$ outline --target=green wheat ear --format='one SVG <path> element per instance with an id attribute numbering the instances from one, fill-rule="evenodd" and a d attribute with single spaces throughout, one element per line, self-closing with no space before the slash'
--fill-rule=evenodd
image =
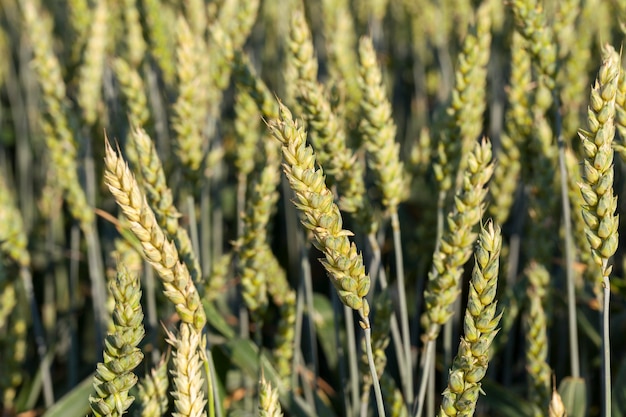
<path id="1" fill-rule="evenodd" d="M 118 266 L 117 278 L 111 282 L 110 289 L 115 301 L 115 309 L 113 315 L 114 331 L 105 338 L 104 362 L 98 364 L 93 384 L 96 395 L 89 398 L 92 411 L 97 417 L 104 416 L 122 416 L 134 401 L 134 397 L 129 395 L 129 391 L 137 382 L 137 377 L 132 371 L 140 364 L 144 356 L 138 345 L 145 335 L 143 324 L 143 314 L 141 306 L 141 294 L 139 277 L 131 274 L 121 262 Z"/>
<path id="2" fill-rule="evenodd" d="M 464 325 L 464 336 L 460 343 L 458 352 L 449 375 L 448 387 L 445 391 L 439 416 L 470 416 L 474 413 L 481 385 L 481 381 L 486 374 L 491 344 L 496 334 L 501 315 L 496 313 L 497 302 L 495 301 L 499 269 L 499 260 L 502 240 L 500 227 L 489 221 L 481 230 L 475 254 L 475 263 L 470 284 L 468 302 L 465 314 Z"/>
<path id="3" fill-rule="evenodd" d="M 370 280 L 365 271 L 362 255 L 358 252 L 355 244 L 350 242 L 348 238 L 353 233 L 343 228 L 343 221 L 338 207 L 334 202 L 333 194 L 326 185 L 322 169 L 316 169 L 316 157 L 311 147 L 306 145 L 306 135 L 302 128 L 295 122 L 291 113 L 287 107 L 280 103 L 280 118 L 269 122 L 270 131 L 283 144 L 284 171 L 296 196 L 294 203 L 302 214 L 301 222 L 314 236 L 313 245 L 325 254 L 325 259 L 321 260 L 342 302 L 359 313 L 362 327 L 369 328 L 369 305 L 365 297 L 369 290 Z"/>

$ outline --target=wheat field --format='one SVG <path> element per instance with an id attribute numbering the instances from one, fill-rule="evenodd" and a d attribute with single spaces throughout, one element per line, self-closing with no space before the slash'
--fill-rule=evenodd
<path id="1" fill-rule="evenodd" d="M 620 241 L 626 168 L 626 1 L 615 0 L 0 0 L 0 400 L 2 416 L 234 416 L 387 416 L 626 417 L 626 251 Z"/>

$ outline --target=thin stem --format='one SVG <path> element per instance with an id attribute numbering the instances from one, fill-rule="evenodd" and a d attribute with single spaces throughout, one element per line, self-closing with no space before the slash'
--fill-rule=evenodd
<path id="1" fill-rule="evenodd" d="M 315 325 L 313 318 L 314 311 L 312 278 L 311 273 L 311 266 L 309 262 L 308 255 L 307 245 L 303 245 L 301 257 L 302 266 L 303 281 L 305 293 L 305 300 L 308 314 L 309 346 L 310 362 L 313 368 L 313 377 L 312 379 L 314 392 L 316 389 L 318 372 L 316 336 Z"/>
<path id="2" fill-rule="evenodd" d="M 563 213 L 566 265 L 567 296 L 568 304 L 568 322 L 569 334 L 570 366 L 572 377 L 576 378 L 580 378 L 578 339 L 576 312 L 576 303 L 574 283 L 574 273 L 573 268 L 574 260 L 574 256 L 571 219 L 570 206 L 567 181 L 568 175 L 565 159 L 565 146 L 564 139 L 562 135 L 562 119 L 558 96 L 555 92 L 556 120 L 556 129 L 560 175 L 561 189 L 562 209 Z"/>
<path id="3" fill-rule="evenodd" d="M 610 345 L 609 322 L 610 285 L 609 275 L 603 276 L 603 299 L 601 312 L 602 330 L 602 361 L 603 365 L 602 370 L 602 396 L 603 400 L 602 407 L 602 417 L 611 417 L 611 368 Z M 605 272 L 608 264 L 607 260 L 603 260 L 603 265 L 602 270 Z"/>
<path id="4" fill-rule="evenodd" d="M 423 364 L 421 371 L 421 376 L 419 389 L 417 399 L 417 410 L 414 416 L 417 417 L 421 417 L 423 410 L 425 401 L 426 393 L 426 389 L 429 382 L 431 364 L 434 360 L 435 348 L 436 340 L 429 340 L 426 345 L 422 362 Z"/>
<path id="5" fill-rule="evenodd" d="M 348 357 L 350 384 L 352 411 L 352 415 L 358 415 L 359 393 L 359 373 L 357 357 L 357 348 L 355 336 L 355 331 L 353 313 L 351 308 L 344 305 L 343 307 L 345 320 Z"/>
<path id="6" fill-rule="evenodd" d="M 402 338 L 404 353 L 405 363 L 407 367 L 406 373 L 407 381 L 405 394 L 407 399 L 412 399 L 414 395 L 413 392 L 412 367 L 411 346 L 409 324 L 409 319 L 405 286 L 405 282 L 400 228 L 398 214 L 395 210 L 391 215 L 391 221 L 393 233 L 395 258 L 396 262 L 398 294 L 400 311 L 400 320 L 402 332 Z M 408 407 L 411 408 L 410 402 Z"/>
<path id="7" fill-rule="evenodd" d="M 203 181 L 200 190 L 200 203 L 201 209 L 200 214 L 201 238 L 201 253 L 201 263 L 202 271 L 206 272 L 211 271 L 212 263 L 212 252 L 211 248 L 212 244 L 211 238 L 212 234 L 211 223 L 211 204 L 212 206 L 210 181 Z"/>
<path id="8" fill-rule="evenodd" d="M 156 301 L 156 291 L 154 271 L 151 265 L 146 261 L 144 261 L 144 275 L 143 273 L 145 288 L 144 295 L 146 303 L 147 318 L 149 335 L 149 340 L 152 345 L 152 360 L 154 364 L 158 363 L 160 359 L 160 351 L 158 347 L 157 340 L 158 319 Z"/>
<path id="9" fill-rule="evenodd" d="M 381 389 L 377 374 L 373 357 L 372 348 L 371 332 L 371 328 L 364 329 L 366 344 L 366 348 L 369 367 L 372 378 L 376 401 L 377 403 L 378 413 L 380 417 L 385 417 L 385 412 Z"/>
<path id="10" fill-rule="evenodd" d="M 47 349 L 44 330 L 39 314 L 39 310 L 36 302 L 33 288 L 32 277 L 30 271 L 27 267 L 20 268 L 20 274 L 30 308 L 33 322 L 35 340 L 37 347 L 37 352 L 40 359 L 40 369 L 43 387 L 44 401 L 47 408 L 51 407 L 54 402 L 54 395 L 51 375 L 50 372 L 50 359 L 47 354 Z"/>
<path id="11" fill-rule="evenodd" d="M 335 343 L 337 347 L 339 375 L 340 379 L 339 395 L 342 399 L 343 410 L 342 415 L 350 415 L 350 401 L 344 389 L 347 380 L 346 369 L 346 361 L 344 347 L 340 335 L 340 323 L 342 315 L 342 310 L 341 308 L 342 304 L 336 292 L 332 287 L 332 283 L 328 283 L 331 287 L 331 291 L 330 291 L 332 302 L 334 318 L 334 331 Z"/>
<path id="12" fill-rule="evenodd" d="M 102 345 L 104 338 L 104 330 L 106 327 L 106 309 L 105 305 L 106 295 L 106 289 L 99 241 L 97 238 L 94 228 L 91 227 L 83 232 L 87 243 L 89 274 L 91 281 L 95 315 L 96 345 L 96 352 L 102 352 Z"/>
<path id="13" fill-rule="evenodd" d="M 200 247 L 198 231 L 198 222 L 196 216 L 195 204 L 195 200 L 193 194 L 189 194 L 187 197 L 187 202 L 189 225 L 189 232 L 193 250 L 196 255 L 200 253 L 199 249 Z M 198 279 L 202 281 L 202 276 L 199 276 Z"/>
<path id="14" fill-rule="evenodd" d="M 398 368 L 400 371 L 400 376 L 404 394 L 406 395 L 409 389 L 408 386 L 410 380 L 412 386 L 412 376 L 409 380 L 407 373 L 413 371 L 407 366 L 405 357 L 402 350 L 402 340 L 397 317 L 393 310 L 390 320 L 391 320 L 390 327 L 393 343 L 398 364 Z M 373 252 L 378 252 L 378 256 L 380 257 L 380 247 L 374 234 L 368 234 L 368 240 Z M 388 283 L 384 269 L 379 269 L 380 284 L 381 288 L 383 291 L 388 288 Z M 370 291 L 371 294 L 374 291 Z"/>

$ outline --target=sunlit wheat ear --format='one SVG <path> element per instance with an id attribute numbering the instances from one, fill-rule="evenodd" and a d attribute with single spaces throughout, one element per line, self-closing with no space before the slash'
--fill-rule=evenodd
<path id="1" fill-rule="evenodd" d="M 166 238 L 162 229 L 158 226 L 154 213 L 150 208 L 127 164 L 113 149 L 107 139 L 105 146 L 105 170 L 104 179 L 107 186 L 130 223 L 131 230 L 140 242 L 143 248 L 143 254 L 148 261 L 155 269 L 163 282 L 165 295 L 175 306 L 178 314 L 183 322 L 191 324 L 196 331 L 200 331 L 206 322 L 206 317 L 198 293 L 187 268 L 179 259 L 179 255 L 174 244 Z"/>
<path id="2" fill-rule="evenodd" d="M 294 203 L 302 214 L 301 221 L 305 228 L 312 232 L 314 239 L 313 243 L 326 257 L 321 261 L 329 276 L 343 303 L 358 312 L 361 318 L 361 325 L 365 328 L 369 328 L 369 305 L 365 297 L 369 291 L 370 281 L 369 277 L 365 272 L 362 256 L 357 250 L 356 245 L 347 238 L 353 233 L 342 228 L 343 222 L 339 209 L 333 201 L 333 194 L 326 186 L 323 171 L 316 168 L 316 161 L 312 148 L 306 145 L 306 135 L 300 126 L 295 122 L 288 108 L 280 104 L 280 118 L 269 122 L 270 131 L 283 144 L 284 171 L 296 196 Z"/>
<path id="3" fill-rule="evenodd" d="M 129 390 L 137 383 L 137 377 L 132 371 L 143 361 L 143 353 L 137 346 L 144 337 L 143 314 L 141 307 L 141 297 L 140 282 L 138 277 L 129 273 L 123 264 L 118 264 L 118 271 L 116 280 L 111 283 L 110 288 L 115 300 L 115 308 L 113 316 L 114 326 L 114 331 L 107 336 L 105 341 L 104 362 L 98 364 L 93 385 L 97 395 L 89 397 L 92 410 L 96 416 L 122 416 L 134 401 L 134 397 L 129 396 Z"/>
<path id="4" fill-rule="evenodd" d="M 194 283 L 200 286 L 202 279 L 202 273 L 199 261 L 195 253 L 187 230 L 179 225 L 179 220 L 182 216 L 174 205 L 173 198 L 173 193 L 167 184 L 164 169 L 153 141 L 143 128 L 134 128 L 130 134 L 131 144 L 135 146 L 138 157 L 139 166 L 148 203 L 153 210 L 159 225 L 164 231 L 168 239 L 174 242 L 179 256 L 186 266 Z"/>
<path id="5" fill-rule="evenodd" d="M 612 142 L 615 135 L 615 106 L 617 87 L 620 71 L 620 63 L 619 56 L 611 46 L 605 45 L 603 52 L 603 63 L 598 74 L 596 82 L 592 88 L 588 110 L 588 130 L 580 130 L 580 136 L 584 157 L 583 180 L 580 184 L 582 196 L 586 204 L 583 208 L 583 217 L 585 221 L 587 238 L 590 244 L 592 256 L 596 264 L 602 268 L 602 276 L 598 276 L 594 284 L 598 289 L 603 278 L 610 275 L 612 267 L 608 266 L 608 260 L 616 251 L 618 244 L 618 234 L 619 216 L 615 214 L 617 206 L 617 198 L 613 190 L 613 183 L 614 175 Z"/>

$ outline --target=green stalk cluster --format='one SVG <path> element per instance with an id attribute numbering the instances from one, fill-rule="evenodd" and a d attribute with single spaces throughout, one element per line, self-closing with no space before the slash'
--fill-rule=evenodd
<path id="1" fill-rule="evenodd" d="M 497 290 L 499 267 L 499 260 L 502 240 L 500 227 L 490 222 L 481 228 L 475 255 L 475 263 L 469 288 L 468 302 L 464 320 L 464 336 L 461 340 L 458 351 L 449 374 L 448 385 L 443 394 L 443 399 L 439 416 L 473 416 L 481 387 L 481 382 L 487 371 L 491 344 L 498 331 L 497 328 L 502 314 L 496 314 L 497 303 L 495 299 Z"/>
<path id="2" fill-rule="evenodd" d="M 26 31 L 30 34 L 34 55 L 33 64 L 42 93 L 44 104 L 44 117 L 41 122 L 54 172 L 54 176 L 58 181 L 63 190 L 68 209 L 73 218 L 77 220 L 85 233 L 90 233 L 95 220 L 95 213 L 88 203 L 78 177 L 77 157 L 76 144 L 67 117 L 69 105 L 66 95 L 65 83 L 61 75 L 61 67 L 52 47 L 52 34 L 50 30 L 49 17 L 44 15 L 37 8 L 33 0 L 24 0 L 21 4 Z"/>
<path id="3" fill-rule="evenodd" d="M 576 37 L 579 35 L 575 28 L 577 19 L 581 11 L 581 0 L 565 0 L 559 2 L 557 5 L 558 8 L 552 25 L 558 46 L 559 59 L 563 61 L 571 51 L 576 42 Z"/>
<path id="4" fill-rule="evenodd" d="M 527 293 L 527 299 L 530 304 L 526 318 L 526 353 L 526 363 L 529 385 L 529 401 L 535 406 L 535 416 L 544 416 L 543 410 L 547 409 L 550 396 L 550 383 L 552 371 L 547 362 L 548 356 L 547 318 L 543 307 L 546 297 L 546 289 L 549 285 L 550 275 L 543 265 L 536 263 L 531 263 L 525 272 L 529 282 Z"/>
<path id="5" fill-rule="evenodd" d="M 105 183 L 130 223 L 130 229 L 140 242 L 142 246 L 144 256 L 155 269 L 163 281 L 165 295 L 174 305 L 182 321 L 191 325 L 199 333 L 206 323 L 206 317 L 196 288 L 186 265 L 179 260 L 179 255 L 175 245 L 168 239 L 158 224 L 154 213 L 148 204 L 127 164 L 113 149 L 107 140 L 105 151 Z"/>
<path id="6" fill-rule="evenodd" d="M 129 391 L 137 382 L 137 377 L 132 371 L 141 363 L 144 355 L 138 345 L 145 335 L 143 324 L 143 314 L 141 306 L 141 294 L 139 278 L 129 273 L 123 264 L 118 264 L 118 271 L 116 280 L 111 283 L 110 289 L 115 301 L 115 308 L 113 316 L 114 326 L 114 331 L 105 338 L 104 362 L 98 364 L 93 385 L 97 395 L 89 397 L 91 408 L 95 416 L 122 416 L 134 401 L 134 397 L 129 395 Z"/>
<path id="7" fill-rule="evenodd" d="M 168 363 L 167 358 L 163 357 L 157 366 L 150 371 L 138 385 L 138 399 L 141 406 L 141 417 L 161 417 L 167 412 L 169 403 L 168 394 L 169 382 L 167 373 L 168 369 L 167 365 Z"/>
<path id="8" fill-rule="evenodd" d="M 453 314 L 451 308 L 459 293 L 459 281 L 463 271 L 463 266 L 472 254 L 472 246 L 476 239 L 477 235 L 473 230 L 476 224 L 481 220 L 484 209 L 484 202 L 487 191 L 486 185 L 491 177 L 494 167 L 492 163 L 492 149 L 489 141 L 483 139 L 482 143 L 477 142 L 468 158 L 467 170 L 464 174 L 462 187 L 457 193 L 454 203 L 454 210 L 448 215 L 446 228 L 441 238 L 439 250 L 433 255 L 433 266 L 428 278 L 427 287 L 425 291 L 425 312 L 422 318 L 422 325 L 425 331 L 424 337 L 428 340 L 435 340 L 439 333 L 440 327 L 448 321 Z"/>
<path id="9" fill-rule="evenodd" d="M 404 171 L 403 165 L 399 158 L 400 146 L 395 140 L 396 132 L 396 126 L 392 117 L 392 109 L 382 82 L 382 77 L 371 38 L 364 37 L 359 42 L 359 84 L 362 95 L 360 107 L 362 117 L 359 127 L 368 156 L 368 165 L 375 175 L 377 187 L 382 195 L 382 204 L 389 213 L 396 213 L 398 204 L 407 199 L 408 179 Z"/>
<path id="10" fill-rule="evenodd" d="M 369 305 L 365 297 L 369 291 L 370 281 L 369 277 L 365 272 L 362 255 L 358 252 L 355 244 L 350 242 L 348 238 L 352 233 L 342 228 L 343 222 L 339 209 L 333 201 L 333 194 L 326 186 L 322 169 L 316 169 L 316 159 L 311 147 L 307 146 L 305 133 L 294 121 L 290 111 L 281 103 L 280 110 L 280 119 L 270 121 L 269 127 L 272 133 L 283 145 L 284 171 L 296 196 L 295 206 L 302 212 L 301 223 L 314 235 L 313 245 L 324 254 L 326 259 L 320 261 L 328 273 L 339 297 L 345 305 L 357 311 L 361 318 L 361 326 L 365 329 L 369 328 Z"/>
<path id="11" fill-rule="evenodd" d="M 610 275 L 612 267 L 608 265 L 608 260 L 616 251 L 618 244 L 618 233 L 619 217 L 615 213 L 617 206 L 617 198 L 614 194 L 613 187 L 614 172 L 612 143 L 615 133 L 616 100 L 620 70 L 619 56 L 611 46 L 605 45 L 603 52 L 603 62 L 594 85 L 591 90 L 588 112 L 588 130 L 580 129 L 580 136 L 584 158 L 583 180 L 580 184 L 582 196 L 585 201 L 582 214 L 585 221 L 587 238 L 591 246 L 592 258 L 601 269 L 601 273 L 593 284 L 598 289 L 604 278 Z"/>
<path id="12" fill-rule="evenodd" d="M 210 38 L 208 45 L 208 52 L 205 56 L 204 65 L 208 79 L 209 114 L 217 117 L 220 104 L 222 100 L 222 92 L 228 87 L 232 71 L 235 52 L 242 50 L 256 20 L 260 2 L 259 0 L 244 1 L 240 0 L 226 0 L 220 7 L 216 20 L 209 28 Z"/>
<path id="13" fill-rule="evenodd" d="M 200 284 L 203 278 L 199 261 L 193 249 L 187 230 L 179 225 L 179 220 L 182 216 L 174 205 L 172 191 L 167 185 L 163 167 L 153 142 L 142 128 L 135 128 L 131 133 L 131 144 L 135 145 L 142 177 L 142 181 L 148 203 L 154 212 L 159 225 L 165 232 L 168 239 L 173 241 L 180 257 L 187 267 L 194 283 Z"/>

